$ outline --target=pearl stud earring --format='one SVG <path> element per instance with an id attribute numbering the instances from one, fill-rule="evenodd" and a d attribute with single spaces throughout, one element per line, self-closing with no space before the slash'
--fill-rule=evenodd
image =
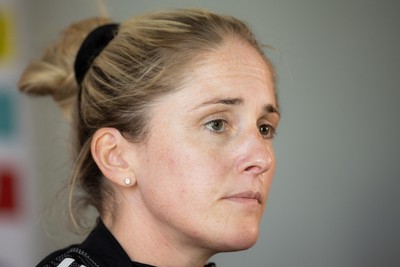
<path id="1" fill-rule="evenodd" d="M 131 183 L 131 179 L 130 178 L 126 178 L 124 181 L 125 186 L 126 185 L 130 185 Z"/>

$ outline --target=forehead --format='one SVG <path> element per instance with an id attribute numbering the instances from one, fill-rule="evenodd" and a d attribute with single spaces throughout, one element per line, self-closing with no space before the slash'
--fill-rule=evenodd
<path id="1" fill-rule="evenodd" d="M 248 94 L 256 91 L 268 95 L 268 101 L 275 105 L 275 86 L 273 83 L 272 73 L 264 59 L 251 45 L 238 41 L 230 41 L 213 51 L 203 54 L 201 58 L 190 67 L 187 71 L 186 77 L 182 89 L 189 88 L 192 94 L 198 93 L 198 97 L 205 97 L 210 94 L 241 94 Z M 195 90 L 196 88 L 201 90 Z"/>

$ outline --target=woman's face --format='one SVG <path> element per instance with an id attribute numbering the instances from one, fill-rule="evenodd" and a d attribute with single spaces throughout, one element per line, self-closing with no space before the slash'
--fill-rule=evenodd
<path id="1" fill-rule="evenodd" d="M 203 248 L 209 252 L 232 251 L 250 248 L 257 240 L 260 221 L 267 201 L 267 197 L 275 167 L 275 161 L 272 143 L 272 138 L 279 121 L 270 70 L 260 56 L 250 45 L 235 42 L 230 42 L 213 52 L 208 53 L 201 63 L 187 70 L 187 79 L 182 89 L 161 98 L 152 110 L 150 136 L 141 144 L 138 163 L 140 168 L 135 170 L 138 194 L 146 210 L 144 219 L 152 228 L 162 232 L 170 242 L 186 247 Z"/>

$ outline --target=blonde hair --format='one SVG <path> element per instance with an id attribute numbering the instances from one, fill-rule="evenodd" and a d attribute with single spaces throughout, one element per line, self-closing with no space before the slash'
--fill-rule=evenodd
<path id="1" fill-rule="evenodd" d="M 113 193 L 91 156 L 90 147 L 91 139 L 96 130 L 103 127 L 115 127 L 127 138 L 133 142 L 139 142 L 144 139 L 148 133 L 149 110 L 152 104 L 163 95 L 177 90 L 184 80 L 186 68 L 193 66 L 205 54 L 220 47 L 229 40 L 233 40 L 250 44 L 262 56 L 272 72 L 272 67 L 248 26 L 243 22 L 230 16 L 218 15 L 205 10 L 189 9 L 153 13 L 132 18 L 121 24 L 115 37 L 93 61 L 80 86 L 76 83 L 73 66 L 77 52 L 86 35 L 95 28 L 111 22 L 106 18 L 95 18 L 82 21 L 72 25 L 63 32 L 59 41 L 47 49 L 42 59 L 30 64 L 22 75 L 19 85 L 20 90 L 28 94 L 41 95 L 51 95 L 60 105 L 67 117 L 74 122 L 76 139 L 76 162 L 70 181 L 70 201 L 71 217 L 76 224 L 76 211 L 91 204 L 103 215 Z M 82 189 L 80 194 L 75 194 L 78 188 Z"/>

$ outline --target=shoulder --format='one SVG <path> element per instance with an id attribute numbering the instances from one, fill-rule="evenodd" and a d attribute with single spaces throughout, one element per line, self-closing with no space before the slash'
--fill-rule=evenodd
<path id="1" fill-rule="evenodd" d="M 61 250 L 56 251 L 52 253 L 41 261 L 36 267 L 102 267 L 97 263 L 96 263 L 88 253 L 77 246 L 71 246 Z"/>

